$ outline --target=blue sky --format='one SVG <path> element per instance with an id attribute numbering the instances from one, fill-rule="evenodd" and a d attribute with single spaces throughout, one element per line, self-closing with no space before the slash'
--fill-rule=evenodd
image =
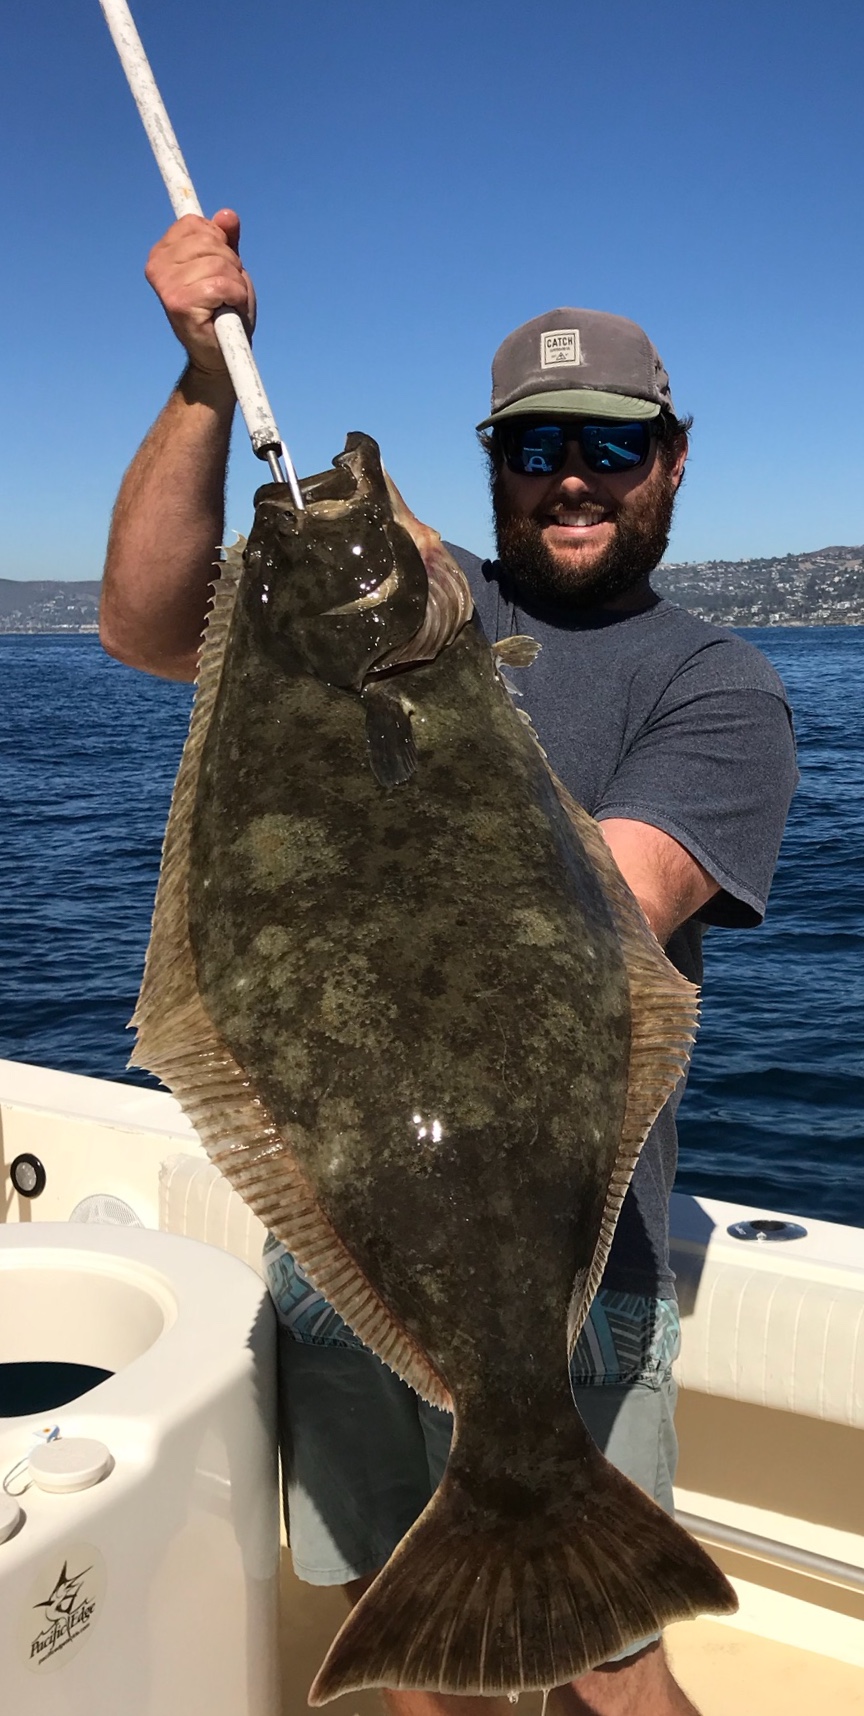
<path id="1" fill-rule="evenodd" d="M 573 0 L 198 0 L 133 0 L 133 10 L 204 208 L 234 205 L 244 219 L 243 253 L 260 293 L 257 358 L 275 411 L 301 472 L 326 466 L 351 428 L 372 432 L 409 503 L 447 536 L 483 553 L 491 546 L 485 477 L 472 426 L 486 412 L 492 350 L 522 320 L 563 303 L 605 308 L 642 322 L 665 357 L 678 409 L 696 416 L 692 458 L 669 558 L 745 557 L 864 541 L 864 118 L 864 9 L 858 0 L 659 0 L 594 6 Z M 147 252 L 172 215 L 96 0 L 48 0 L 4 12 L 4 118 L 11 168 L 6 180 L 0 576 L 98 577 L 111 505 L 123 470 L 178 374 L 183 357 L 142 274 Z M 240 427 L 229 486 L 228 523 L 247 530 L 260 467 Z"/>

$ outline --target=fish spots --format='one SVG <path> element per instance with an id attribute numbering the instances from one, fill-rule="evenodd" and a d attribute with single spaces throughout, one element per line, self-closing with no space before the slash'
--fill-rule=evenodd
<path id="1" fill-rule="evenodd" d="M 474 1089 L 467 1081 L 456 1097 L 451 1099 L 458 1110 L 460 1130 L 480 1132 L 495 1125 L 499 1117 L 498 1106 L 494 1091 L 484 1091 L 480 1088 Z"/>
<path id="2" fill-rule="evenodd" d="M 274 1010 L 292 1016 L 303 1004 L 295 948 L 285 927 L 279 924 L 267 924 L 258 930 L 251 942 L 242 953 L 236 948 L 230 961 L 225 959 L 224 944 L 219 944 L 213 953 L 208 967 L 209 981 L 230 1005 L 250 1042 L 267 1030 L 267 1019 Z"/>
<path id="3" fill-rule="evenodd" d="M 254 940 L 254 950 L 266 958 L 279 956 L 288 952 L 292 945 L 292 939 L 287 930 L 281 925 L 268 925 L 259 931 Z"/>
<path id="4" fill-rule="evenodd" d="M 411 833 L 407 828 L 398 826 L 390 826 L 384 830 L 381 844 L 391 850 L 401 850 L 411 838 Z"/>
<path id="5" fill-rule="evenodd" d="M 247 879 L 251 886 L 270 890 L 287 887 L 324 877 L 332 877 L 344 872 L 347 867 L 344 853 L 330 838 L 323 824 L 315 817 L 267 813 L 253 819 L 236 843 L 235 850 L 246 867 Z"/>
<path id="6" fill-rule="evenodd" d="M 389 1021 L 399 1016 L 395 1001 L 386 999 L 381 990 L 377 973 L 361 952 L 344 956 L 339 966 L 328 972 L 322 985 L 319 1003 L 319 1012 L 322 1025 L 328 1037 L 346 1047 L 378 1052 Z"/>
<path id="7" fill-rule="evenodd" d="M 506 851 L 512 838 L 511 819 L 507 810 L 486 805 L 472 804 L 468 802 L 463 814 L 466 830 L 477 845 L 494 851 L 497 857 L 502 849 Z"/>
<path id="8" fill-rule="evenodd" d="M 273 1079 L 276 1087 L 291 1094 L 296 1104 L 302 1103 L 306 1098 L 315 1070 L 309 1045 L 297 1036 L 280 1035 L 272 1044 L 273 1066 Z"/>
<path id="9" fill-rule="evenodd" d="M 449 985 L 447 977 L 439 965 L 427 965 L 420 974 L 417 983 L 418 993 L 427 1000 L 434 1000 L 446 995 Z"/>
<path id="10" fill-rule="evenodd" d="M 560 938 L 559 925 L 537 907 L 526 907 L 513 910 L 511 917 L 516 941 L 521 944 L 547 948 L 556 944 Z"/>
<path id="11" fill-rule="evenodd" d="M 362 1133 L 364 1125 L 364 1116 L 362 1110 L 354 1100 L 346 1095 L 335 1096 L 329 1095 L 321 1100 L 318 1113 L 318 1125 L 331 1136 L 341 1137 L 353 1133 Z"/>
<path id="12" fill-rule="evenodd" d="M 364 1120 L 360 1109 L 350 1096 L 325 1094 L 315 1107 L 314 1128 L 319 1144 L 318 1170 L 326 1176 L 331 1196 L 338 1196 L 342 1184 L 355 1182 L 362 1171 L 365 1137 Z"/>

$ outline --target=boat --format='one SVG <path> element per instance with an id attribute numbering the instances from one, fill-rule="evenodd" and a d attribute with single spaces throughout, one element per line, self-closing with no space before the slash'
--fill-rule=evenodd
<path id="1" fill-rule="evenodd" d="M 672 1255 L 683 1316 L 677 1423 L 681 1452 L 675 1500 L 679 1516 L 714 1555 L 737 1589 L 740 1607 L 735 1617 L 680 1623 L 666 1633 L 673 1670 L 704 1716 L 752 1710 L 762 1716 L 864 1713 L 864 1271 L 864 1230 L 677 1194 L 672 1199 Z M 203 1280 L 212 1247 L 242 1263 L 243 1292 L 259 1295 L 263 1227 L 208 1159 L 191 1125 L 169 1093 L 0 1060 L 0 1137 L 7 1250 L 58 1233 L 67 1251 L 88 1233 L 104 1246 L 112 1229 L 120 1251 L 173 1236 Z M 294 1716 L 305 1708 L 308 1686 L 346 1610 L 340 1591 L 305 1586 L 295 1579 L 283 1539 L 279 1580 L 281 1688 L 245 1693 L 207 1688 L 207 1716 Z M 376 1693 L 345 1694 L 331 1705 L 342 1716 L 381 1716 Z M 86 1410 L 90 1434 L 98 1434 L 102 1382 L 54 1416 Z M 222 1513 L 237 1506 L 230 1475 L 222 1478 Z M 538 1716 L 540 1695 L 520 1695 L 522 1716 Z M 157 1704 L 129 1703 L 128 1716 L 156 1716 Z M 0 1419 L 0 1442 L 22 1420 Z M 38 1706 L 45 1714 L 74 1707 L 47 1702 Z M 198 1706 L 184 1694 L 185 1716 L 198 1716 Z M 158 1703 L 159 1716 L 175 1716 L 169 1700 Z M 75 1357 L 74 1337 L 56 1357 Z M 256 1650 L 248 1627 L 245 1649 Z M 4 1546 L 0 1541 L 0 1594 Z"/>

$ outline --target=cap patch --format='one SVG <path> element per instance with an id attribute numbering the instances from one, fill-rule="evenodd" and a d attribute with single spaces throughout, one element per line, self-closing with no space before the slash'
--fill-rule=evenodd
<path id="1" fill-rule="evenodd" d="M 565 365 L 580 366 L 583 362 L 579 329 L 547 330 L 541 336 L 541 365 L 543 369 Z"/>

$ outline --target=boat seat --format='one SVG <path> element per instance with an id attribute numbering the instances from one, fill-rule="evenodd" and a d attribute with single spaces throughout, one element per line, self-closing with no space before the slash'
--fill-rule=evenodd
<path id="1" fill-rule="evenodd" d="M 159 1170 L 159 1227 L 164 1231 L 193 1238 L 216 1246 L 241 1259 L 263 1276 L 262 1255 L 267 1229 L 232 1187 L 220 1170 L 208 1160 L 183 1152 L 168 1155 L 161 1163 Z"/>
<path id="2" fill-rule="evenodd" d="M 709 1254 L 690 1311 L 682 1320 L 682 1351 L 674 1369 L 680 1383 L 688 1389 L 858 1428 L 864 1427 L 864 1292 L 854 1287 L 749 1267 L 712 1261 Z M 679 1291 L 685 1304 L 681 1266 L 676 1259 Z"/>
<path id="3" fill-rule="evenodd" d="M 681 1385 L 693 1391 L 856 1428 L 864 1427 L 864 1252 L 860 1230 L 808 1217 L 803 1223 L 758 1210 L 675 1192 L 670 1205 L 670 1251 L 682 1316 L 682 1350 L 675 1370 Z"/>

